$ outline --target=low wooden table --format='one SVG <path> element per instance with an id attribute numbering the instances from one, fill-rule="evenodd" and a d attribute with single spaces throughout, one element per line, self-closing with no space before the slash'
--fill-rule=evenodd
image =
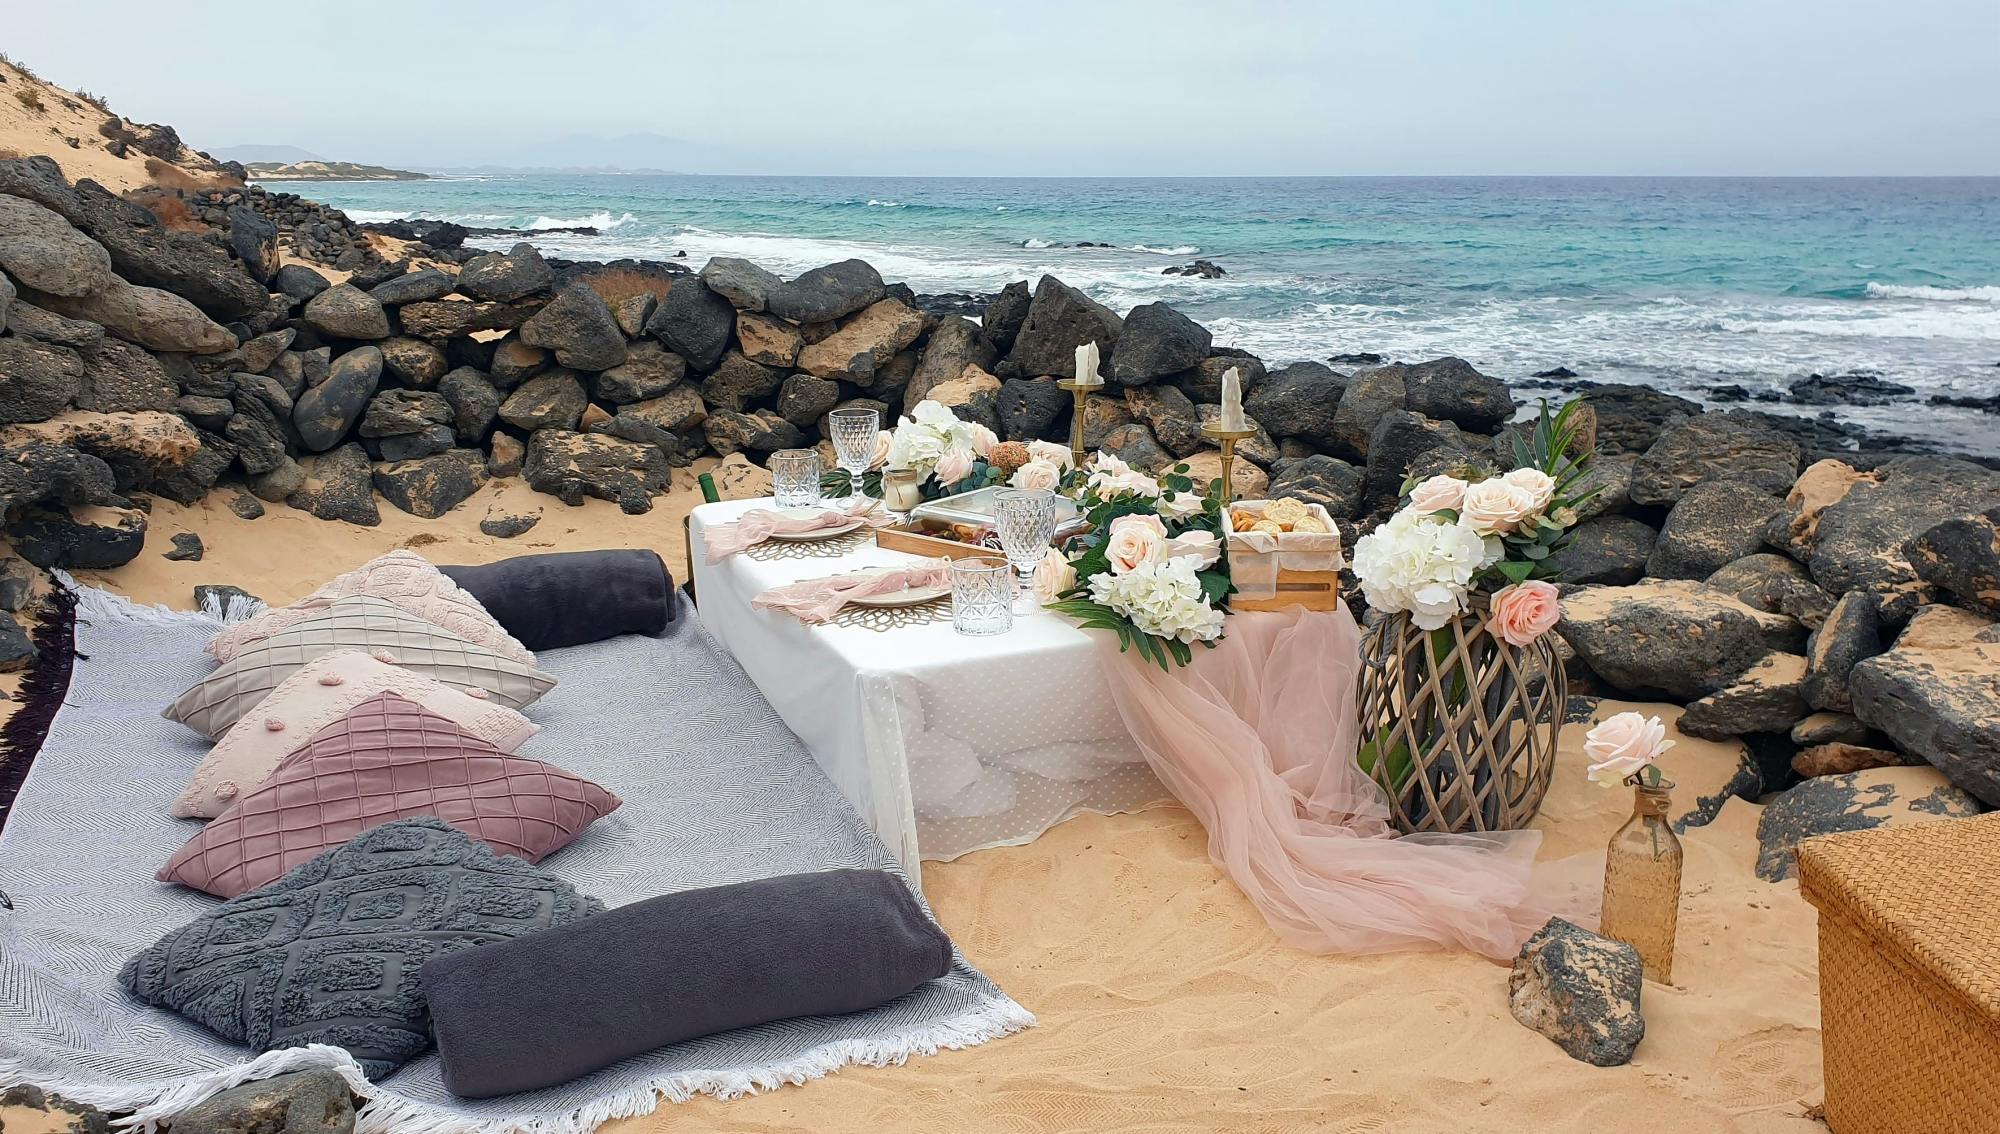
<path id="1" fill-rule="evenodd" d="M 948 859 L 980 848 L 1025 843 L 1074 813 L 1131 811 L 1169 798 L 1125 729 L 1108 694 L 1093 639 L 1070 622 L 1019 600 L 1011 632 L 986 638 L 959 636 L 950 624 L 948 597 L 919 623 L 878 629 L 852 618 L 812 627 L 787 614 L 752 608 L 751 599 L 770 587 L 814 577 L 915 562 L 919 557 L 879 547 L 866 531 L 820 544 L 763 544 L 712 565 L 705 562 L 705 529 L 774 503 L 767 499 L 703 504 L 691 516 L 692 569 L 702 622 L 733 655 L 820 764 L 914 878 L 921 859 Z"/>

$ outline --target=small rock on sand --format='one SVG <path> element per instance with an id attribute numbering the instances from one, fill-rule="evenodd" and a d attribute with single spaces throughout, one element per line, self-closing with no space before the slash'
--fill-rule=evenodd
<path id="1" fill-rule="evenodd" d="M 1632 946 L 1584 930 L 1560 918 L 1553 918 L 1528 940 L 1514 962 L 1509 981 L 1511 1011 L 1518 1021 L 1552 1040 L 1574 1059 L 1598 1066 L 1618 1066 L 1628 1062 L 1646 1030 L 1640 1008 L 1644 969 L 1638 952 Z"/>

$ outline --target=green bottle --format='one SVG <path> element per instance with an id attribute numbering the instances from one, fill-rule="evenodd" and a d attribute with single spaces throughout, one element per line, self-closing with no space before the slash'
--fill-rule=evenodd
<path id="1" fill-rule="evenodd" d="M 697 476 L 698 485 L 705 501 L 710 503 L 719 502 L 721 498 L 713 477 L 711 473 L 703 472 Z"/>

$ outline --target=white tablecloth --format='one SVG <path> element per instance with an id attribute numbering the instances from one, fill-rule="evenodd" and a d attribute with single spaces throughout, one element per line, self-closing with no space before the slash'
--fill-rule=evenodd
<path id="1" fill-rule="evenodd" d="M 704 528 L 772 503 L 768 499 L 707 504 L 694 510 L 691 527 L 695 585 L 701 620 L 732 653 L 833 780 L 914 878 L 920 859 L 949 859 L 976 849 L 1025 843 L 1074 813 L 1130 811 L 1169 798 L 1123 727 L 1104 684 L 1093 642 L 1072 623 L 1020 601 L 1011 632 L 986 638 L 960 636 L 947 621 L 880 631 L 857 627 L 807 626 L 788 614 L 751 608 L 752 597 L 771 586 L 864 568 L 911 562 L 913 557 L 868 543 L 833 557 L 758 559 L 746 551 L 712 566 L 705 562 Z"/>

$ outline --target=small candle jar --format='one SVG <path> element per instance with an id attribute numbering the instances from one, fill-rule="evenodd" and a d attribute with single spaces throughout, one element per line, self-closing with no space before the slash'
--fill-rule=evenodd
<path id="1" fill-rule="evenodd" d="M 893 512 L 906 515 L 922 502 L 921 475 L 914 469 L 890 469 L 883 472 L 881 478 L 882 497 L 886 507 Z"/>

